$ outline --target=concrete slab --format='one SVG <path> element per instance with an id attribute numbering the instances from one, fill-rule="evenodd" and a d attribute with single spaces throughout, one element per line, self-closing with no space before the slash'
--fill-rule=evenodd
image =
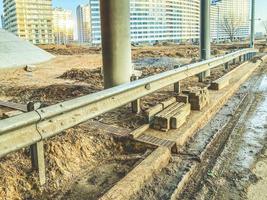
<path id="1" fill-rule="evenodd" d="M 26 41 L 19 38 L 11 33 L 8 32 L 2 29 L 0 29 L 0 69 L 6 68 L 17 67 L 25 67 L 25 65 L 41 63 L 49 60 L 55 57 L 51 54 Z"/>

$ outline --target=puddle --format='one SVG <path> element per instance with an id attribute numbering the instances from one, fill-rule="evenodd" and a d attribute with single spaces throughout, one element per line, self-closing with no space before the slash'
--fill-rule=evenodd
<path id="1" fill-rule="evenodd" d="M 267 76 L 264 76 L 262 80 L 258 90 L 261 92 L 267 92 Z"/>
<path id="2" fill-rule="evenodd" d="M 267 134 L 267 76 L 264 76 L 258 88 L 257 92 L 263 93 L 262 96 L 262 100 L 260 101 L 255 109 L 251 111 L 252 115 L 248 117 L 247 121 L 245 123 L 244 122 L 245 126 L 243 137 L 243 141 L 244 143 L 239 151 L 237 155 L 238 160 L 236 163 L 237 166 L 243 168 L 249 168 L 254 161 L 255 159 L 255 155 L 260 152 L 264 145 Z"/>

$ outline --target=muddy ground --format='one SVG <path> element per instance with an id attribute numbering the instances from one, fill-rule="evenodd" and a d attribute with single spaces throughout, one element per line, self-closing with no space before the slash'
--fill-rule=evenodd
<path id="1" fill-rule="evenodd" d="M 203 184 L 199 192 L 197 192 L 197 199 L 266 199 L 267 194 L 266 187 L 263 189 L 266 184 L 266 168 L 262 168 L 266 162 L 267 126 L 267 95 L 267 77 L 267 63 L 264 63 L 254 76 L 244 87 L 249 87 L 249 83 L 251 83 L 252 87 L 249 92 L 250 100 L 240 119 L 237 123 L 223 151 L 213 167 L 209 172 L 202 184 Z"/>
<path id="2" fill-rule="evenodd" d="M 143 146 L 136 148 L 134 144 L 129 144 L 105 132 L 101 127 L 97 128 L 84 124 L 70 129 L 59 135 L 45 142 L 45 155 L 46 163 L 47 183 L 44 187 L 39 186 L 36 173 L 31 170 L 28 147 L 1 159 L 0 166 L 0 199 L 95 199 L 104 193 L 131 170 L 137 164 L 149 154 Z M 20 69 L 8 70 L 1 72 L 0 99 L 23 103 L 30 101 L 40 101 L 46 105 L 51 105 L 58 102 L 99 91 L 103 89 L 103 77 L 100 72 L 101 58 L 100 49 L 74 49 L 67 47 L 59 50 L 55 47 L 45 47 L 55 54 L 61 54 L 53 60 L 39 65 L 37 70 L 30 73 Z M 116 128 L 124 133 L 136 128 L 145 123 L 143 113 L 136 115 L 131 113 L 130 104 L 93 119 Z M 189 51 L 179 50 L 186 55 L 176 55 L 178 50 L 172 47 L 163 46 L 137 49 L 133 51 L 135 59 L 154 58 L 160 56 L 166 56 L 172 58 L 178 57 L 187 58 L 189 63 L 196 57 L 197 53 L 196 47 L 188 48 Z M 168 87 L 142 99 L 142 111 L 173 95 L 172 87 Z M 218 78 L 227 72 L 222 66 L 212 71 L 212 76 L 203 83 L 199 83 L 197 77 L 188 78 L 182 81 L 182 89 L 197 85 L 202 86 L 208 85 L 210 81 Z M 142 78 L 171 69 L 164 66 L 158 66 L 153 68 L 140 68 L 143 72 Z M 230 70 L 236 66 L 232 65 Z"/>
<path id="3" fill-rule="evenodd" d="M 253 74 L 251 79 L 245 83 L 239 90 L 203 129 L 199 130 L 196 134 L 178 154 L 173 156 L 170 164 L 152 179 L 135 197 L 136 200 L 144 199 L 199 199 L 221 199 L 225 200 L 232 199 L 266 199 L 266 167 L 266 151 L 267 133 L 266 129 L 267 119 L 266 113 L 267 69 L 267 61 Z M 177 197 L 176 192 L 177 186 L 192 167 L 196 169 L 186 186 Z M 204 150 L 208 153 L 203 154 Z"/>

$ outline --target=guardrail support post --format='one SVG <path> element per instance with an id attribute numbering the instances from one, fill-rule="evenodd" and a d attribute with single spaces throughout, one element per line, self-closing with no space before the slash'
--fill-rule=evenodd
<path id="1" fill-rule="evenodd" d="M 239 62 L 242 62 L 242 56 L 239 56 Z"/>
<path id="2" fill-rule="evenodd" d="M 46 181 L 45 172 L 45 165 L 44 150 L 44 146 L 43 141 L 40 141 L 30 146 L 31 162 L 33 171 L 34 170 L 38 170 L 40 185 L 44 185 Z M 28 102 L 27 107 L 28 112 L 33 111 L 39 108 L 40 108 L 41 104 L 39 103 Z"/>
<path id="3" fill-rule="evenodd" d="M 141 101 L 142 100 L 138 99 L 132 102 L 131 103 L 132 112 L 137 114 L 141 112 Z M 137 76 L 132 76 L 131 79 L 131 81 L 135 81 L 139 79 L 139 77 Z"/>
<path id="4" fill-rule="evenodd" d="M 229 68 L 229 62 L 225 63 L 225 70 L 228 70 Z"/>
<path id="5" fill-rule="evenodd" d="M 31 145 L 30 149 L 31 153 L 31 157 L 32 167 L 33 170 L 38 170 L 40 185 L 44 185 L 46 181 L 45 172 L 45 167 L 44 150 L 44 146 L 43 141 L 41 141 L 35 144 Z"/>
<path id="6" fill-rule="evenodd" d="M 132 102 L 131 101 L 132 112 L 137 114 L 141 112 L 141 104 L 140 99 L 138 99 L 136 100 Z"/>
<path id="7" fill-rule="evenodd" d="M 244 63 L 247 59 L 246 58 L 246 54 L 245 55 L 244 53 L 243 58 Z"/>
<path id="8" fill-rule="evenodd" d="M 210 58 L 210 0 L 201 0 L 201 6 L 200 30 L 200 42 L 201 56 L 201 60 L 206 60 Z M 199 81 L 202 82 L 204 81 L 204 78 L 210 76 L 210 70 L 206 70 L 208 71 L 203 72 L 200 74 L 199 75 Z"/>
<path id="9" fill-rule="evenodd" d="M 175 83 L 174 84 L 174 92 L 179 94 L 181 92 L 180 83 L 181 82 L 177 82 Z"/>
<path id="10" fill-rule="evenodd" d="M 233 59 L 233 63 L 235 66 L 236 62 L 236 59 Z"/>
<path id="11" fill-rule="evenodd" d="M 104 74 L 104 86 L 106 89 L 125 83 L 130 82 L 130 78 L 132 74 L 131 50 L 130 31 L 130 5 L 129 0 L 100 0 L 101 25 L 102 47 L 102 54 Z"/>

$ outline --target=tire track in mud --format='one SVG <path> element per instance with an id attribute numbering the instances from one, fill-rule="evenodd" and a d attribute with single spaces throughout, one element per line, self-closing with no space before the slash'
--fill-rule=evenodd
<path id="1" fill-rule="evenodd" d="M 172 161 L 160 174 L 154 176 L 153 180 L 146 185 L 135 197 L 134 199 L 192 199 L 196 198 L 196 193 L 201 189 L 201 185 L 206 181 L 209 182 L 209 176 L 214 176 L 210 172 L 224 148 L 227 141 L 233 130 L 238 129 L 242 117 L 244 118 L 249 111 L 252 105 L 256 105 L 255 96 L 256 93 L 251 93 L 255 85 L 259 85 L 261 79 L 259 74 L 254 74 L 239 90 L 215 116 L 203 129 L 198 132 L 195 136 L 179 154 L 173 156 Z M 257 72 L 261 70 L 260 68 Z"/>

